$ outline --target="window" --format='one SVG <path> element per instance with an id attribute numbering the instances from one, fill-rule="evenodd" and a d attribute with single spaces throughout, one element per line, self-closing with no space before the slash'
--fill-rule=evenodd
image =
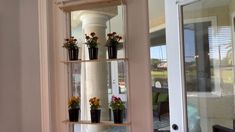
<path id="1" fill-rule="evenodd" d="M 98 37 L 99 43 L 98 47 L 99 51 L 98 56 L 98 60 L 90 61 L 83 62 L 77 65 L 72 65 L 72 87 L 73 94 L 81 96 L 81 120 L 90 120 L 90 108 L 88 100 L 92 97 L 96 97 L 100 98 L 101 108 L 101 121 L 113 121 L 112 111 L 109 107 L 109 103 L 113 95 L 121 98 L 125 103 L 124 122 L 128 122 L 127 116 L 128 112 L 127 88 L 127 76 L 128 72 L 125 67 L 127 66 L 125 56 L 125 41 L 123 38 L 122 44 L 118 48 L 118 59 L 114 60 L 102 61 L 108 59 L 107 55 L 106 38 L 107 34 L 111 32 L 115 32 L 125 38 L 124 29 L 124 15 L 123 6 L 113 6 L 101 8 L 95 8 L 88 10 L 79 10 L 71 12 L 71 35 L 78 39 L 80 47 L 80 53 L 79 58 L 83 60 L 89 60 L 89 55 L 87 46 L 84 44 L 85 40 L 85 34 L 89 34 L 94 31 Z M 110 131 L 114 132 L 127 131 L 127 127 L 123 126 L 117 127 L 103 126 L 99 126 L 94 127 L 90 125 L 86 125 L 75 125 L 74 132 L 92 131 L 96 130 L 103 131 Z M 79 87 L 75 85 L 79 83 Z"/>
<path id="2" fill-rule="evenodd" d="M 213 90 L 212 89 L 211 84 L 211 69 L 213 69 L 213 65 L 210 64 L 212 58 L 210 57 L 211 51 L 209 47 L 211 45 L 209 38 L 212 38 L 211 26 L 211 22 L 200 22 L 202 23 L 197 23 L 185 24 L 184 29 L 184 35 L 185 33 L 184 42 L 185 43 L 184 48 L 186 49 L 184 55 L 185 53 L 185 68 L 186 82 L 187 90 L 190 91 L 200 91 L 204 92 Z"/>

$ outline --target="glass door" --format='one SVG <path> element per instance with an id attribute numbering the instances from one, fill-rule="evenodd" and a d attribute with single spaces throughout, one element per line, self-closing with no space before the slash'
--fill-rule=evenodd
<path id="1" fill-rule="evenodd" d="M 234 111 L 234 80 L 233 55 L 232 26 L 230 17 L 233 11 L 232 8 L 232 1 L 223 1 L 204 0 L 191 4 L 182 7 L 183 25 L 182 29 L 184 53 L 184 63 L 185 85 L 185 89 L 187 92 L 187 106 L 188 132 L 211 132 L 214 125 L 220 125 L 224 127 L 231 128 L 233 127 Z"/>
<path id="2" fill-rule="evenodd" d="M 170 43 L 168 47 L 169 77 L 170 98 L 171 118 L 171 127 L 172 131 L 204 132 L 215 132 L 221 129 L 225 132 L 233 129 L 233 122 L 235 118 L 235 114 L 234 110 L 235 106 L 235 100 L 234 95 L 235 91 L 234 86 L 234 39 L 233 35 L 234 29 L 234 22 L 233 17 L 235 1 L 231 0 L 216 1 L 214 0 L 183 0 L 176 3 L 171 2 L 167 2 L 167 6 L 172 8 L 167 10 L 167 20 L 176 20 L 174 24 L 167 23 L 168 28 L 166 33 L 167 37 L 167 44 Z M 175 68 L 169 66 L 175 62 Z M 175 115 L 177 110 L 179 111 L 179 115 Z M 175 40 L 175 45 L 171 44 Z M 176 35 L 173 37 L 170 35 Z M 176 72 L 173 72 L 174 68 Z M 172 78 L 178 76 L 178 78 Z"/>

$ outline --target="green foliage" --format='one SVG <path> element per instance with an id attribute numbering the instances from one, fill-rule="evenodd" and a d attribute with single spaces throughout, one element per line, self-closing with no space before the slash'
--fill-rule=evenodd
<path id="1" fill-rule="evenodd" d="M 125 108 L 124 103 L 119 97 L 113 96 L 112 95 L 112 99 L 110 105 L 110 106 L 112 109 L 113 110 L 124 110 Z"/>
<path id="2" fill-rule="evenodd" d="M 65 43 L 64 43 L 63 47 L 69 50 L 72 49 L 78 49 L 77 40 L 78 39 L 76 39 L 72 36 L 69 38 L 65 39 Z"/>
<path id="3" fill-rule="evenodd" d="M 114 33 L 109 33 L 107 34 L 108 38 L 106 42 L 106 46 L 117 46 L 122 38 L 122 37 L 116 34 L 116 32 L 112 32 Z"/>
<path id="4" fill-rule="evenodd" d="M 89 37 L 86 33 L 85 36 L 86 42 L 85 43 L 88 47 L 89 48 L 97 48 L 98 46 L 98 38 L 94 32 L 92 32 Z"/>

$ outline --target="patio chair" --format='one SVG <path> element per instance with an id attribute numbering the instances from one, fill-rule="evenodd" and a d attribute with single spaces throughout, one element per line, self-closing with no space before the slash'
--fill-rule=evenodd
<path id="1" fill-rule="evenodd" d="M 159 121 L 161 120 L 161 115 L 169 113 L 169 104 L 168 97 L 168 93 L 154 92 L 153 95 L 153 112 L 157 114 Z"/>

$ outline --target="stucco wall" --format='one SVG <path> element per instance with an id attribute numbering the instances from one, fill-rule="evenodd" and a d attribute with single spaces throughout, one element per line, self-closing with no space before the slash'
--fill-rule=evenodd
<path id="1" fill-rule="evenodd" d="M 0 6 L 0 74 L 0 132 L 41 132 L 40 105 L 39 69 L 38 38 L 38 27 L 37 4 L 37 0 L 2 0 Z"/>

